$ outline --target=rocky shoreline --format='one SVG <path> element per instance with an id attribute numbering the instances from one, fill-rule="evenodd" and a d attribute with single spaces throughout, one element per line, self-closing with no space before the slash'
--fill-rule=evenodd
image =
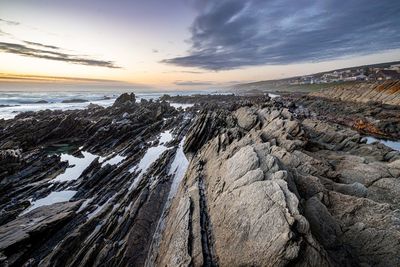
<path id="1" fill-rule="evenodd" d="M 15 119 L 0 121 L 0 265 L 9 266 L 400 266 L 400 152 L 378 143 L 367 144 L 363 134 L 399 139 L 400 119 L 398 106 L 370 102 L 357 105 L 324 96 L 308 95 L 303 96 L 289 95 L 274 99 L 264 95 L 245 96 L 225 95 L 162 97 L 160 101 L 143 101 L 136 103 L 134 94 L 123 94 L 108 109 L 92 104 L 86 110 L 28 112 L 17 115 Z M 195 104 L 185 109 L 172 107 L 169 102 Z"/>

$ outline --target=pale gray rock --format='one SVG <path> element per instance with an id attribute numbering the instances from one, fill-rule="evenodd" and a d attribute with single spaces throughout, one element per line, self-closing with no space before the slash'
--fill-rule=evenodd
<path id="1" fill-rule="evenodd" d="M 364 266 L 400 266 L 400 259 L 398 256 L 400 253 L 400 231 L 399 227 L 400 223 L 400 211 L 391 209 L 389 205 L 377 203 L 366 198 L 359 198 L 338 193 L 330 192 L 329 195 L 330 202 L 329 211 L 338 223 L 343 231 L 341 238 L 342 242 L 348 244 L 351 249 L 350 253 L 356 258 L 359 265 Z"/>
<path id="2" fill-rule="evenodd" d="M 276 157 L 270 154 L 270 148 L 268 144 L 252 143 L 251 139 L 245 138 L 233 143 L 222 152 L 218 152 L 219 137 L 216 137 L 203 147 L 201 152 L 193 158 L 180 192 L 174 202 L 173 207 L 180 206 L 188 194 L 192 200 L 190 225 L 186 226 L 186 220 L 176 219 L 181 217 L 178 210 L 171 209 L 171 220 L 175 221 L 166 225 L 161 244 L 173 244 L 179 246 L 168 252 L 167 247 L 162 246 L 157 260 L 159 266 L 172 262 L 178 266 L 185 265 L 184 257 L 179 257 L 179 261 L 174 261 L 173 253 L 181 254 L 178 250 L 187 251 L 186 245 L 180 237 L 186 235 L 188 229 L 192 229 L 190 257 L 195 266 L 205 265 L 236 266 L 285 266 L 293 261 L 299 261 L 306 265 L 312 262 L 317 262 L 323 266 L 329 266 L 329 260 L 325 251 L 311 235 L 309 223 L 299 210 L 299 201 L 297 195 L 289 189 L 288 183 L 293 179 Z M 204 218 L 209 218 L 205 225 Z M 197 249 L 200 243 L 201 250 Z M 307 244 L 313 244 L 310 248 Z"/>
<path id="3" fill-rule="evenodd" d="M 235 113 L 234 113 L 236 117 L 238 125 L 242 128 L 246 130 L 249 130 L 256 124 L 257 120 L 257 116 L 254 112 L 254 110 L 248 107 L 242 107 L 235 111 Z"/>

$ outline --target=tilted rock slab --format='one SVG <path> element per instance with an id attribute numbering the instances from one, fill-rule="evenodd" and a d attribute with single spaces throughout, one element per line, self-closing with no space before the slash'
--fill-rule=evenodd
<path id="1" fill-rule="evenodd" d="M 395 80 L 393 81 L 389 81 L 373 83 L 357 83 L 349 85 L 339 85 L 332 88 L 329 88 L 317 93 L 312 93 L 311 95 L 324 97 L 342 100 L 342 101 L 367 102 L 374 101 L 392 105 L 400 105 L 400 81 Z"/>
<path id="2" fill-rule="evenodd" d="M 292 179 L 276 157 L 269 154 L 269 145 L 260 143 L 256 144 L 248 137 L 232 144 L 223 152 L 218 152 L 218 138 L 214 138 L 192 160 L 184 182 L 170 210 L 156 262 L 157 266 L 187 266 L 191 263 L 195 266 L 207 265 L 234 266 L 285 266 L 291 262 L 307 263 L 316 266 L 329 266 L 329 261 L 324 251 L 311 236 L 307 220 L 300 214 L 298 198 L 288 187 L 288 180 Z"/>

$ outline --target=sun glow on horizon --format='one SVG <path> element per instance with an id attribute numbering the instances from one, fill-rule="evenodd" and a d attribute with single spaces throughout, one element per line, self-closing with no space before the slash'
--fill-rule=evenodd
<path id="1" fill-rule="evenodd" d="M 210 33 L 210 39 L 198 40 L 198 47 L 193 46 L 193 38 L 201 38 L 202 34 L 197 36 L 194 26 L 199 21 L 208 19 L 207 23 L 219 23 L 212 18 L 214 13 L 203 7 L 194 7 L 181 0 L 173 0 L 169 3 L 154 0 L 143 3 L 126 3 L 119 5 L 106 1 L 85 1 L 57 2 L 46 0 L 33 1 L 23 0 L 3 3 L 0 13 L 0 86 L 32 82 L 37 85 L 41 83 L 97 85 L 140 86 L 144 88 L 175 89 L 206 88 L 220 88 L 239 83 L 284 78 L 347 67 L 400 60 L 400 49 L 394 45 L 392 49 L 379 50 L 369 53 L 361 52 L 332 59 L 308 60 L 301 60 L 295 63 L 275 64 L 263 64 L 247 62 L 241 51 L 229 51 L 234 48 L 226 48 L 222 45 L 210 54 L 215 56 L 208 58 L 204 51 L 213 50 L 207 46 L 209 42 L 225 42 L 224 38 L 220 40 Z M 236 64 L 236 59 L 226 56 L 226 62 L 216 60 L 219 50 L 231 52 L 244 62 L 237 66 L 224 68 L 224 64 Z M 294 18 L 282 20 L 281 27 L 293 27 L 292 22 L 302 18 Z M 235 22 L 244 12 L 233 15 L 227 23 Z M 214 61 L 221 65 L 213 69 L 206 68 Z M 227 40 L 231 37 L 224 29 Z M 242 42 L 232 38 L 232 42 Z M 209 27 L 205 24 L 200 27 Z"/>

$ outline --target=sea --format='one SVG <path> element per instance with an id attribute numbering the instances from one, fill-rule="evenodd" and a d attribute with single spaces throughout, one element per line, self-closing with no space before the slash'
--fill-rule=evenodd
<path id="1" fill-rule="evenodd" d="M 45 110 L 65 110 L 84 109 L 91 103 L 106 107 L 111 106 L 117 97 L 124 92 L 122 91 L 104 91 L 64 92 L 48 92 L 42 91 L 38 92 L 26 91 L 0 91 L 0 119 L 11 119 L 21 112 Z M 168 94 L 172 96 L 177 95 L 206 94 L 216 93 L 209 91 L 170 91 L 166 92 L 147 92 L 135 93 L 137 101 L 144 99 L 148 100 L 152 99 L 155 100 L 159 98 L 164 94 Z M 85 100 L 87 102 L 62 103 L 65 101 L 75 100 L 73 99 Z"/>
<path id="2" fill-rule="evenodd" d="M 18 114 L 22 112 L 46 110 L 65 110 L 84 109 L 91 103 L 106 107 L 111 106 L 119 95 L 125 92 L 125 91 L 102 91 L 69 91 L 37 91 L 0 91 L 0 119 L 12 119 Z M 149 99 L 158 100 L 163 94 L 168 94 L 172 96 L 179 95 L 206 94 L 231 94 L 231 92 L 212 91 L 210 90 L 194 91 L 188 90 L 186 91 L 174 91 L 152 92 L 134 92 L 136 96 L 136 100 L 138 103 L 142 99 L 151 100 Z M 395 150 L 400 151 L 400 141 L 396 140 L 396 141 L 377 139 L 371 136 L 367 136 L 367 143 L 379 142 Z M 172 106 L 185 108 L 193 105 L 191 104 L 171 103 Z M 75 103 L 63 103 L 63 101 L 74 100 L 74 99 L 85 100 L 85 102 Z M 269 96 L 273 98 L 278 97 L 280 95 L 270 93 Z M 133 91 L 126 91 L 127 92 L 129 93 Z"/>

